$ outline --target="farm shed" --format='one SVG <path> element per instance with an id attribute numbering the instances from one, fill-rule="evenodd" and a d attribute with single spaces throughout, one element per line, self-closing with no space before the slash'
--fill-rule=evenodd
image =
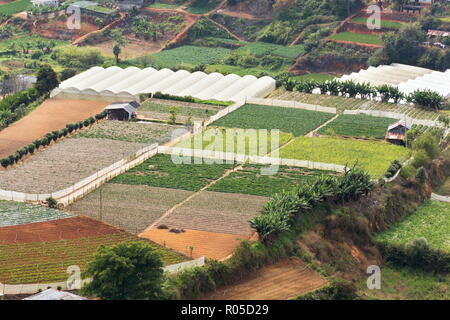
<path id="1" fill-rule="evenodd" d="M 358 83 L 368 83 L 374 86 L 387 85 L 395 86 L 399 88 L 399 90 L 405 94 L 409 94 L 417 90 L 423 90 L 428 89 L 436 92 L 447 98 L 450 98 L 450 69 L 445 72 L 434 71 L 429 69 L 418 67 L 394 63 L 394 64 L 375 67 L 370 67 L 367 69 L 349 75 L 345 75 L 340 78 L 341 81 L 351 80 Z"/>
<path id="2" fill-rule="evenodd" d="M 407 122 L 403 121 L 399 121 L 389 126 L 385 138 L 390 142 L 397 144 L 404 144 L 404 140 L 406 136 L 406 132 L 411 129 L 411 126 L 405 123 Z"/>
<path id="3" fill-rule="evenodd" d="M 106 107 L 105 110 L 107 111 L 108 117 L 107 115 L 108 120 L 113 120 L 126 121 L 132 119 L 135 113 L 135 111 L 139 106 L 138 102 L 133 101 L 131 102 L 121 102 L 113 103 Z"/>
<path id="4" fill-rule="evenodd" d="M 249 75 L 243 77 L 233 74 L 225 76 L 219 73 L 207 74 L 199 71 L 192 73 L 185 70 L 173 71 L 169 69 L 157 70 L 153 68 L 140 69 L 133 66 L 125 69 L 113 66 L 105 69 L 101 67 L 93 67 L 88 70 L 62 82 L 59 87 L 53 90 L 51 96 L 60 98 L 85 99 L 114 101 L 139 100 L 139 95 L 159 92 L 179 96 L 191 96 L 201 99 L 211 99 L 225 101 L 237 101 L 241 99 L 254 97 L 261 98 L 266 96 L 275 89 L 276 83 L 274 79 L 266 76 L 259 78 Z"/>

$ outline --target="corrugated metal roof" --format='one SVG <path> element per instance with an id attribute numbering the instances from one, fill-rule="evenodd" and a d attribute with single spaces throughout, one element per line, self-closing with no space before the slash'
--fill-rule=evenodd
<path id="1" fill-rule="evenodd" d="M 87 300 L 87 299 L 69 292 L 55 290 L 53 289 L 48 289 L 36 294 L 23 299 L 24 300 Z"/>

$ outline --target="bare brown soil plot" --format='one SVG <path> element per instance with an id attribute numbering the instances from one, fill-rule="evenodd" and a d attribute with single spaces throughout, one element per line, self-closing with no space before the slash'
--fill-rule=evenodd
<path id="1" fill-rule="evenodd" d="M 153 187 L 141 185 L 105 184 L 105 185 L 69 206 L 68 210 L 74 213 L 78 213 L 90 216 L 126 230 L 132 233 L 142 232 L 144 230 L 169 209 L 178 203 L 190 196 L 193 192 L 181 190 Z"/>
<path id="2" fill-rule="evenodd" d="M 104 168 L 105 168 L 122 159 L 127 158 L 133 153 L 145 146 L 145 144 L 111 140 L 107 139 L 81 138 L 69 138 L 52 145 L 44 150 L 40 151 L 36 154 L 10 169 L 6 170 L 0 171 L 0 189 L 31 193 L 47 193 L 59 191 L 74 184 Z"/>
<path id="3" fill-rule="evenodd" d="M 194 259 L 204 256 L 210 259 L 222 260 L 230 256 L 242 240 L 248 240 L 249 237 L 238 235 L 219 233 L 185 229 L 184 232 L 178 233 L 171 232 L 167 229 L 162 229 L 153 228 L 145 231 L 138 236 L 148 239 L 158 244 L 176 251 Z"/>
<path id="4" fill-rule="evenodd" d="M 259 214 L 263 206 L 269 199 L 267 197 L 239 194 L 204 191 L 177 209 L 160 222 L 170 227 L 191 229 L 211 232 L 235 234 L 246 236 L 250 236 L 253 232 L 248 221 L 252 218 Z"/>
<path id="5" fill-rule="evenodd" d="M 64 128 L 67 123 L 80 121 L 101 112 L 110 103 L 99 101 L 75 100 L 48 99 L 28 115 L 1 131 L 0 132 L 0 159 L 13 153 L 17 150 L 39 138 L 43 137 L 46 133 Z"/>
<path id="6" fill-rule="evenodd" d="M 80 29 L 67 29 L 67 21 L 60 21 L 56 19 L 52 19 L 52 20 L 44 22 L 37 23 L 32 32 L 44 37 L 53 39 L 72 40 L 99 29 L 95 24 L 90 23 L 87 21 L 82 21 L 80 25 Z"/>
<path id="7" fill-rule="evenodd" d="M 124 47 L 120 49 L 122 49 L 120 57 L 124 60 L 132 59 L 153 53 L 159 52 L 164 46 L 164 42 L 159 41 L 155 42 L 143 41 L 133 40 L 128 38 L 128 44 Z M 97 48 L 105 55 L 110 57 L 114 57 L 112 49 L 115 43 L 111 40 L 91 45 Z"/>
<path id="8" fill-rule="evenodd" d="M 42 222 L 0 228 L 0 244 L 24 243 L 53 241 L 60 240 L 67 240 L 104 235 L 117 233 L 118 229 L 104 223 L 88 217 L 80 216 L 76 216 L 57 220 Z"/>
<path id="9" fill-rule="evenodd" d="M 250 274 L 250 276 L 240 283 L 221 288 L 212 294 L 205 297 L 205 299 L 214 300 L 285 300 L 302 295 L 320 288 L 326 285 L 327 281 L 318 273 L 309 269 L 301 260 L 294 258 L 290 258 L 279 262 L 275 264 L 261 269 Z"/>

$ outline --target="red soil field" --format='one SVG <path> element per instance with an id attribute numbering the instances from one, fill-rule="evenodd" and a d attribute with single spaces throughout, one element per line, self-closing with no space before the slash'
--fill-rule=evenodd
<path id="1" fill-rule="evenodd" d="M 152 228 L 143 232 L 139 236 L 150 240 L 163 246 L 170 248 L 187 256 L 190 257 L 191 253 L 189 246 L 193 246 L 192 255 L 194 259 L 204 256 L 211 259 L 223 260 L 232 254 L 234 249 L 237 247 L 242 240 L 247 240 L 250 238 L 245 236 L 210 232 L 187 229 L 182 233 L 173 233 L 166 229 Z"/>
<path id="2" fill-rule="evenodd" d="M 119 232 L 120 230 L 114 227 L 88 217 L 82 216 L 77 216 L 57 220 L 20 225 L 0 228 L 0 244 L 28 243 L 35 242 L 44 242 L 62 240 L 68 240 L 105 235 Z"/>
<path id="3" fill-rule="evenodd" d="M 220 288 L 215 292 L 203 298 L 213 300 L 285 300 L 293 298 L 321 288 L 328 283 L 320 274 L 308 268 L 303 261 L 297 258 L 293 258 L 284 260 L 251 273 L 246 279 L 236 284 Z"/>
<path id="4" fill-rule="evenodd" d="M 25 117 L 14 123 L 10 126 L 0 131 L 0 158 L 6 157 L 13 153 L 17 150 L 39 138 L 43 137 L 46 133 L 64 128 L 67 123 L 80 121 L 100 113 L 110 103 L 102 101 L 72 100 L 52 99 L 48 99 L 38 107 Z"/>

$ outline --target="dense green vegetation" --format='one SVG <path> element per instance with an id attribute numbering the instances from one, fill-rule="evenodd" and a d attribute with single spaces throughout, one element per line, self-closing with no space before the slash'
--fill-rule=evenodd
<path id="1" fill-rule="evenodd" d="M 234 167 L 234 165 L 224 164 L 206 164 L 203 159 L 197 158 L 191 158 L 192 163 L 182 164 L 175 164 L 172 160 L 170 155 L 158 155 L 153 157 L 136 167 L 123 174 L 118 176 L 111 180 L 112 183 L 117 183 L 135 185 L 145 185 L 186 190 L 191 191 L 197 191 L 215 179 L 219 178 L 225 171 Z"/>
<path id="2" fill-rule="evenodd" d="M 213 123 L 212 126 L 218 126 L 235 128 L 254 129 L 278 129 L 283 132 L 291 133 L 296 136 L 301 136 L 313 130 L 325 122 L 333 117 L 333 114 L 292 108 L 267 106 L 248 104 L 244 106 Z"/>
<path id="3" fill-rule="evenodd" d="M 397 119 L 378 117 L 363 114 L 359 115 L 341 115 L 324 127 L 319 130 L 319 134 L 330 135 L 337 135 L 359 137 L 368 137 L 372 138 L 383 139 L 386 133 L 388 126 L 396 122 Z"/>
<path id="4" fill-rule="evenodd" d="M 432 248 L 439 249 L 450 253 L 450 236 L 448 231 L 450 230 L 450 204 L 436 201 L 428 201 L 421 206 L 415 213 L 405 218 L 389 228 L 388 230 L 379 234 L 375 235 L 375 240 L 380 241 L 386 241 L 392 243 L 397 243 L 404 244 L 419 238 L 425 238 Z"/>
<path id="5" fill-rule="evenodd" d="M 11 15 L 14 14 L 31 9 L 32 5 L 30 0 L 16 0 L 5 4 L 1 4 L 0 7 L 0 13 Z"/>
<path id="6" fill-rule="evenodd" d="M 356 42 L 370 44 L 383 45 L 383 42 L 379 36 L 370 34 L 362 34 L 350 32 L 340 32 L 342 33 L 338 33 L 335 35 L 330 37 L 330 39 L 348 41 L 352 42 Z"/>
<path id="7" fill-rule="evenodd" d="M 385 20 L 382 19 L 381 22 L 381 27 L 389 28 L 400 29 L 404 24 L 400 22 Z M 364 24 L 368 22 L 366 21 L 369 19 L 362 17 L 356 17 L 350 20 L 353 22 L 364 23 Z"/>
<path id="8" fill-rule="evenodd" d="M 249 194 L 263 196 L 272 196 L 279 192 L 292 190 L 316 176 L 322 174 L 334 174 L 336 173 L 297 167 L 283 166 L 277 167 L 277 172 L 272 175 L 261 175 L 261 169 L 269 167 L 267 165 L 245 164 L 242 169 L 232 173 L 207 189 L 210 191 Z"/>
<path id="9" fill-rule="evenodd" d="M 280 157 L 290 159 L 308 160 L 318 162 L 331 163 L 352 166 L 356 163 L 362 168 L 375 177 L 381 177 L 394 159 L 405 160 L 410 156 L 410 151 L 406 148 L 390 144 L 386 142 L 370 141 L 364 141 L 348 139 L 330 138 L 310 138 L 300 137 L 280 150 Z"/>

